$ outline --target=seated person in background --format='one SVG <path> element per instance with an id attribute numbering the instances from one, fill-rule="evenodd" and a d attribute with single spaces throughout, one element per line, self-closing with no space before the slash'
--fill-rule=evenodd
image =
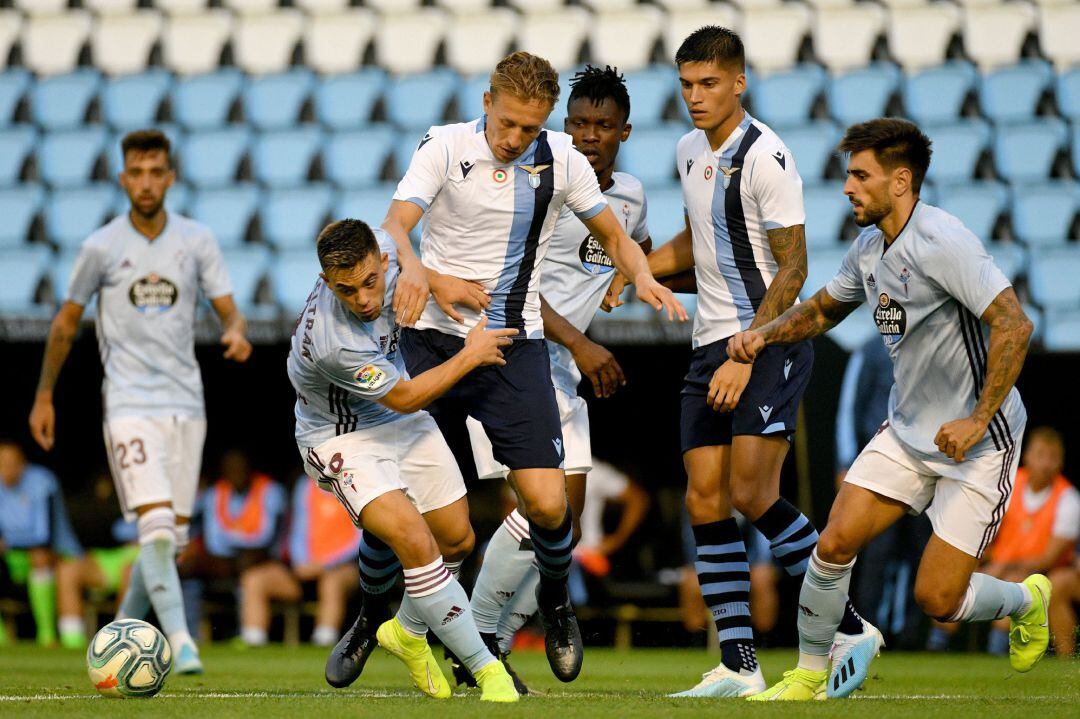
<path id="1" fill-rule="evenodd" d="M 232 449 L 221 460 L 221 478 L 200 495 L 196 511 L 201 519 L 203 553 L 196 550 L 185 553 L 180 564 L 181 578 L 224 579 L 238 578 L 240 591 L 240 620 L 242 641 L 251 646 L 265 645 L 270 619 L 269 604 L 272 598 L 295 602 L 300 596 L 299 586 L 279 559 L 286 515 L 286 494 L 280 483 L 252 469 L 246 454 Z"/>
<path id="2" fill-rule="evenodd" d="M 55 569 L 60 556 L 77 556 L 83 551 L 70 525 L 59 484 L 55 475 L 44 467 L 28 463 L 21 446 L 11 439 L 0 438 L 0 550 L 6 563 L 9 579 L 15 584 L 25 586 L 36 629 L 37 643 L 44 646 L 54 645 L 57 639 L 56 592 Z"/>
<path id="3" fill-rule="evenodd" d="M 1076 606 L 1080 601 L 1080 557 L 1075 557 L 1071 566 L 1054 569 L 1049 575 L 1053 588 L 1053 601 L 1050 608 L 1049 621 L 1050 629 L 1054 644 L 1055 654 L 1062 659 L 1074 659 L 1076 648 L 1077 617 Z"/>
<path id="4" fill-rule="evenodd" d="M 361 532 L 352 523 L 347 513 L 341 511 L 340 505 L 334 494 L 323 490 L 305 475 L 300 475 L 293 489 L 292 518 L 288 541 L 289 556 L 294 575 L 303 582 L 315 581 L 318 607 L 312 643 L 318 646 L 332 646 L 337 642 L 345 615 L 348 595 L 356 589 L 359 583 L 359 571 L 356 562 L 360 547 Z"/>
<path id="5" fill-rule="evenodd" d="M 103 472 L 98 474 L 88 494 L 69 497 L 76 534 L 90 547 L 84 554 L 62 558 L 57 568 L 57 598 L 59 610 L 60 642 L 66 648 L 84 648 L 88 642 L 83 616 L 83 594 L 88 590 L 98 597 L 122 597 L 127 585 L 132 566 L 139 554 L 136 522 L 125 522 L 114 495 L 114 487 L 110 474 Z"/>
<path id="6" fill-rule="evenodd" d="M 1017 472 L 1012 499 L 1003 517 L 997 536 L 987 552 L 988 562 L 983 572 L 1007 581 L 1018 581 L 1034 573 L 1051 574 L 1051 570 L 1068 567 L 1073 563 L 1077 538 L 1080 533 L 1080 492 L 1061 474 L 1064 464 L 1064 443 L 1060 434 L 1049 427 L 1038 427 L 1029 432 L 1022 457 L 1022 466 Z M 1008 651 L 1008 623 L 998 621 L 990 637 L 989 651 L 1005 655 Z"/>

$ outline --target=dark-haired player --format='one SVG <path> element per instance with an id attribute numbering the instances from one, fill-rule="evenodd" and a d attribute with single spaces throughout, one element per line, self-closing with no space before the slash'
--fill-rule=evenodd
<path id="1" fill-rule="evenodd" d="M 836 276 L 812 297 L 767 324 L 738 334 L 728 343 L 733 360 L 756 364 L 770 349 L 805 341 L 829 330 L 866 301 L 895 367 L 887 420 L 850 467 L 806 572 L 799 600 L 799 666 L 755 700 L 799 700 L 849 696 L 862 682 L 877 648 L 871 638 L 855 644 L 840 661 L 833 649 L 831 677 L 828 668 L 833 637 L 843 616 L 851 570 L 860 549 L 907 513 L 927 511 L 933 530 L 915 578 L 914 597 L 925 613 L 944 622 L 974 622 L 1010 618 L 1010 660 L 1014 670 L 1029 671 L 1048 647 L 1047 612 L 1052 588 L 1047 578 L 1036 573 L 1017 584 L 975 572 L 984 551 L 994 537 L 1009 499 L 1027 414 L 1014 384 L 1022 368 L 1032 328 L 1011 286 L 977 238 L 957 218 L 920 200 L 920 191 L 931 157 L 930 141 L 912 122 L 892 118 L 874 120 L 849 127 L 838 149 L 849 156 L 844 191 L 851 202 L 856 223 L 865 228 L 851 246 Z"/>
<path id="2" fill-rule="evenodd" d="M 52 399 L 56 381 L 76 334 L 86 304 L 98 293 L 97 335 L 104 372 L 105 441 L 117 492 L 126 519 L 137 521 L 140 551 L 118 616 L 143 618 L 152 605 L 173 650 L 178 673 L 202 673 L 202 665 L 186 623 L 174 555 L 187 544 L 190 517 L 196 493 L 206 427 L 201 378 L 193 347 L 195 310 L 200 292 L 206 295 L 225 328 L 221 338 L 225 358 L 244 363 L 252 351 L 245 335 L 245 320 L 232 299 L 231 286 L 221 251 L 208 227 L 164 209 L 165 194 L 175 179 L 167 136 L 154 129 L 127 134 L 122 141 L 124 168 L 118 178 L 130 201 L 130 209 L 92 234 L 82 245 L 70 281 L 67 298 L 54 318 L 47 343 L 35 402 L 28 421 L 35 440 L 48 451 L 54 444 L 55 412 Z"/>
<path id="3" fill-rule="evenodd" d="M 610 397 L 625 380 L 613 355 L 584 334 L 609 290 L 614 304 L 623 281 L 612 289 L 618 273 L 603 247 L 581 220 L 565 206 L 557 219 L 542 270 L 540 288 L 544 326 L 554 383 L 562 428 L 567 489 L 576 528 L 583 507 L 586 476 L 592 465 L 587 403 L 576 393 L 583 374 L 590 379 L 597 397 Z M 642 184 L 634 176 L 613 170 L 620 145 L 630 137 L 630 100 L 623 76 L 614 69 L 588 66 L 572 79 L 564 128 L 577 148 L 589 161 L 607 201 L 625 231 L 648 254 L 651 244 L 646 222 L 646 202 Z M 531 544 L 524 541 L 528 536 L 527 520 L 515 509 L 493 535 L 472 595 L 473 610 L 480 630 L 493 646 L 496 634 L 500 652 L 507 654 L 514 634 L 536 610 L 535 588 L 539 580 Z M 494 459 L 491 445 L 478 422 L 468 421 L 478 474 L 482 478 L 505 478 L 509 469 Z"/>
<path id="4" fill-rule="evenodd" d="M 749 568 L 745 546 L 731 508 L 737 509 L 768 539 L 774 555 L 791 575 L 802 575 L 817 538 L 816 530 L 802 513 L 779 495 L 780 472 L 796 425 L 798 406 L 812 370 L 813 350 L 808 341 L 771 349 L 752 367 L 729 360 L 726 349 L 730 337 L 741 330 L 757 328 L 776 318 L 796 300 L 807 272 L 802 184 L 790 151 L 772 130 L 746 113 L 740 103 L 746 84 L 743 44 L 737 34 L 725 28 L 706 26 L 688 36 L 676 54 L 683 97 L 695 128 L 678 142 L 677 161 L 686 212 L 686 228 L 649 257 L 655 277 L 667 277 L 694 267 L 698 294 L 691 363 L 681 394 L 681 442 L 688 483 L 686 501 L 697 549 L 696 569 L 703 596 L 712 613 L 721 645 L 722 661 L 693 688 L 677 696 L 748 696 L 766 688 L 756 658 L 749 609 Z M 849 609 L 837 635 L 841 653 L 848 636 L 880 635 Z"/>

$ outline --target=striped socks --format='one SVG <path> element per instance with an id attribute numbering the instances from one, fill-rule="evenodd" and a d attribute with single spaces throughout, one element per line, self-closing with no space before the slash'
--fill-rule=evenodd
<path id="1" fill-rule="evenodd" d="M 572 513 L 567 504 L 564 517 L 558 527 L 551 529 L 543 528 L 530 519 L 529 530 L 535 556 L 535 562 L 540 574 L 540 601 L 546 606 L 560 604 L 567 599 L 567 583 L 572 557 Z"/>
<path id="2" fill-rule="evenodd" d="M 364 611 L 369 620 L 377 625 L 389 617 L 388 603 L 390 590 L 396 582 L 401 566 L 396 556 L 387 544 L 370 532 L 362 532 L 359 553 L 359 569 Z"/>
<path id="3" fill-rule="evenodd" d="M 758 666 L 754 646 L 749 603 L 750 577 L 746 550 L 736 520 L 730 518 L 717 522 L 693 526 L 697 558 L 695 565 L 703 598 L 713 616 L 721 647 L 723 665 L 731 670 L 753 672 Z"/>

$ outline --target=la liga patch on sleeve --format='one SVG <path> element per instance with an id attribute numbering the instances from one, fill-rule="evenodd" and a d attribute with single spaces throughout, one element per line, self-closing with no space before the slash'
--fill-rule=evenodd
<path id="1" fill-rule="evenodd" d="M 366 365 L 358 370 L 354 376 L 357 383 L 361 388 L 368 390 L 376 390 L 384 384 L 387 378 L 386 373 L 378 367 L 374 365 Z"/>

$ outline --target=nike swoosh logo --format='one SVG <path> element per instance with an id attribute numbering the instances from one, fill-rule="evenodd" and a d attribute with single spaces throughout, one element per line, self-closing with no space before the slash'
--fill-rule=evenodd
<path id="1" fill-rule="evenodd" d="M 426 668 L 426 676 L 429 690 L 431 694 L 436 694 L 437 689 L 432 678 L 430 668 Z"/>
<path id="2" fill-rule="evenodd" d="M 1038 626 L 1044 627 L 1044 628 L 1048 627 L 1048 612 L 1049 604 L 1043 591 L 1037 584 L 1035 587 L 1039 594 L 1043 602 L 1044 608 L 1044 621 Z"/>

